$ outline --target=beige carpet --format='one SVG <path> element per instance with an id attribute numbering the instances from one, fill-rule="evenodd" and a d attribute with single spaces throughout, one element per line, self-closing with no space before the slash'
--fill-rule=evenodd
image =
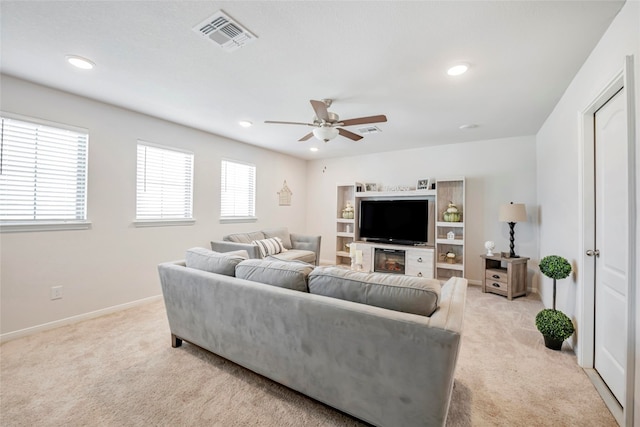
<path id="1" fill-rule="evenodd" d="M 230 362 L 187 343 L 178 349 L 171 349 L 168 326 L 162 302 L 154 303 L 5 343 L 0 348 L 0 425 L 5 426 L 288 426 L 363 426 L 361 422 L 270 381 Z M 533 323 L 534 315 L 543 307 L 535 297 L 518 298 L 511 302 L 500 296 L 481 293 L 479 287 L 469 286 L 463 345 L 458 364 L 448 426 L 613 426 L 617 425 L 570 351 L 557 352 L 546 349 Z"/>

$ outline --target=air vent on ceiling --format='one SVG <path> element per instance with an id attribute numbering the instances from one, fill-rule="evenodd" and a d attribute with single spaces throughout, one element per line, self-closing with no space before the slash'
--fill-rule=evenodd
<path id="1" fill-rule="evenodd" d="M 361 134 L 366 134 L 379 133 L 382 131 L 376 126 L 367 126 L 359 128 L 356 130 Z"/>
<path id="2" fill-rule="evenodd" d="M 213 15 L 194 27 L 193 30 L 205 37 L 228 52 L 234 51 L 256 40 L 258 38 L 222 11 L 219 11 Z"/>

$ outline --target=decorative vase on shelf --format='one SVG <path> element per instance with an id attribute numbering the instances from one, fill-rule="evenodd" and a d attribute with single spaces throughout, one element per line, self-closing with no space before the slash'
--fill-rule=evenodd
<path id="1" fill-rule="evenodd" d="M 495 243 L 492 241 L 486 241 L 484 246 L 487 251 L 486 255 L 489 256 L 494 256 L 493 250 L 495 247 Z"/>
<path id="2" fill-rule="evenodd" d="M 354 208 L 352 207 L 350 202 L 347 202 L 345 207 L 342 211 L 342 218 L 347 219 L 354 219 Z"/>
<path id="3" fill-rule="evenodd" d="M 454 264 L 456 261 L 456 254 L 452 251 L 448 251 L 448 252 L 441 254 L 440 257 L 444 259 L 444 261 L 450 264 Z"/>
<path id="4" fill-rule="evenodd" d="M 445 222 L 460 222 L 460 214 L 459 210 L 456 205 L 451 202 L 449 202 L 447 210 L 443 213 L 443 218 Z"/>

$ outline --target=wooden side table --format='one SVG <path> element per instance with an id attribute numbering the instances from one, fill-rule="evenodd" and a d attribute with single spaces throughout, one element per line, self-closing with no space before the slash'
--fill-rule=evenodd
<path id="1" fill-rule="evenodd" d="M 485 272 L 483 280 L 482 292 L 489 292 L 505 296 L 510 300 L 516 297 L 526 295 L 527 287 L 527 263 L 529 258 L 525 257 L 513 258 L 504 258 L 500 256 L 494 256 L 480 255 L 483 259 Z"/>

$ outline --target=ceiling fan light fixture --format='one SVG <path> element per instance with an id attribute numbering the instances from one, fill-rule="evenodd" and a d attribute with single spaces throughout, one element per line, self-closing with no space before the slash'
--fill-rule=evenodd
<path id="1" fill-rule="evenodd" d="M 319 150 L 319 148 L 317 147 L 312 147 L 311 146 L 310 151 L 314 152 L 318 152 Z"/>
<path id="2" fill-rule="evenodd" d="M 339 133 L 338 129 L 331 127 L 326 126 L 322 126 L 317 128 L 313 130 L 313 135 L 318 139 L 322 141 L 327 142 L 335 138 Z"/>
<path id="3" fill-rule="evenodd" d="M 469 64 L 465 63 L 461 63 L 452 67 L 447 70 L 447 74 L 451 76 L 458 76 L 465 73 L 469 68 Z"/>
<path id="4" fill-rule="evenodd" d="M 252 122 L 247 120 L 241 120 L 237 123 L 242 127 L 247 128 L 252 126 Z"/>

